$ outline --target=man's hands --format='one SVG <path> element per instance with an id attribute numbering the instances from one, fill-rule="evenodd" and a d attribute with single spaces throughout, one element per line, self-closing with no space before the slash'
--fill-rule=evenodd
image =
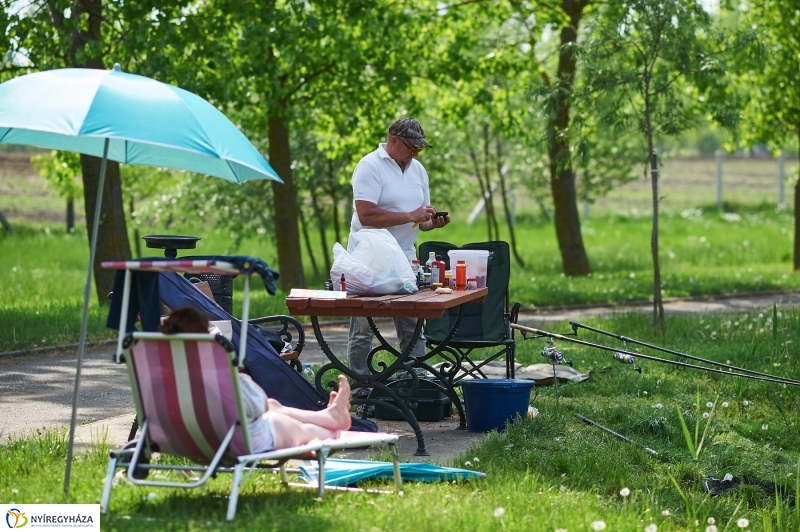
<path id="1" fill-rule="evenodd" d="M 437 216 L 426 222 L 421 223 L 419 227 L 422 231 L 427 231 L 438 228 L 441 228 L 449 224 L 450 220 L 449 214 L 444 216 Z"/>
<path id="2" fill-rule="evenodd" d="M 366 227 L 385 228 L 410 223 L 414 224 L 424 231 L 443 227 L 450 222 L 450 216 L 445 216 L 435 217 L 436 208 L 431 205 L 424 205 L 410 212 L 391 212 L 378 208 L 376 204 L 358 199 L 355 203 L 357 213 L 362 225 Z"/>
<path id="3" fill-rule="evenodd" d="M 415 213 L 425 208 L 425 213 L 429 217 L 425 220 L 420 222 L 419 225 L 420 230 L 425 231 L 443 227 L 450 222 L 450 217 L 446 214 L 443 216 L 435 216 L 436 210 L 432 205 L 426 205 L 413 212 Z"/>
<path id="4" fill-rule="evenodd" d="M 410 221 L 416 224 L 420 224 L 430 221 L 434 216 L 436 212 L 435 206 L 428 205 L 424 205 L 409 213 Z"/>

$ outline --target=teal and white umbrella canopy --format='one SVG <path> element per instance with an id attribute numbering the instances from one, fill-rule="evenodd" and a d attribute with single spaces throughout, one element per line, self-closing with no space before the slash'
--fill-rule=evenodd
<path id="1" fill-rule="evenodd" d="M 64 69 L 41 72 L 18 77 L 0 84 L 0 143 L 28 145 L 102 157 L 93 222 L 90 231 L 90 255 L 86 281 L 72 407 L 64 487 L 65 494 L 69 486 L 82 362 L 85 346 L 93 265 L 95 261 L 98 230 L 107 160 L 134 165 L 146 165 L 184 170 L 218 177 L 237 183 L 252 179 L 267 179 L 282 182 L 280 177 L 237 127 L 209 102 L 185 90 L 141 76 L 123 73 L 116 64 L 113 70 L 79 69 Z"/>
<path id="2" fill-rule="evenodd" d="M 105 141 L 108 140 L 108 159 L 131 165 L 145 165 L 185 170 L 219 177 L 235 183 L 252 179 L 282 180 L 272 167 L 230 120 L 211 104 L 193 93 L 149 78 L 121 72 L 116 70 L 64 69 L 40 72 L 19 77 L 0 84 L 0 143 L 30 145 L 103 157 Z"/>

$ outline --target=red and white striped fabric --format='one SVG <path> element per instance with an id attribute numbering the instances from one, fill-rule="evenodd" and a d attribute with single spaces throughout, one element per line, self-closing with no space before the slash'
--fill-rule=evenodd
<path id="1" fill-rule="evenodd" d="M 184 340 L 174 339 L 139 339 L 129 352 L 134 370 L 143 416 L 149 420 L 149 433 L 152 443 L 156 444 L 161 452 L 183 456 L 207 464 L 216 453 L 229 430 L 239 420 L 233 381 L 237 376 L 231 373 L 230 354 L 216 341 Z M 251 453 L 245 446 L 241 428 L 235 432 L 230 448 L 230 455 L 235 456 Z"/>
<path id="2" fill-rule="evenodd" d="M 122 269 L 152 271 L 163 272 L 175 272 L 208 273 L 224 275 L 236 275 L 241 273 L 240 269 L 231 263 L 222 261 L 212 260 L 148 260 L 146 261 L 112 261 L 102 262 L 102 267 L 106 269 Z"/>

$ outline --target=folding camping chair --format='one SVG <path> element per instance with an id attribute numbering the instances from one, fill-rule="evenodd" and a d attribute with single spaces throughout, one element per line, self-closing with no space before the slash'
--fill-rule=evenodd
<path id="1" fill-rule="evenodd" d="M 454 384 L 468 374 L 475 378 L 487 378 L 482 368 L 496 359 L 505 356 L 507 378 L 514 378 L 514 368 L 515 342 L 511 324 L 516 323 L 520 306 L 517 302 L 510 308 L 509 298 L 510 258 L 509 246 L 506 242 L 500 241 L 467 244 L 460 247 L 450 243 L 433 241 L 422 243 L 419 248 L 419 256 L 428 256 L 431 251 L 440 256 L 450 270 L 450 260 L 447 252 L 453 250 L 489 250 L 487 280 L 488 294 L 482 303 L 468 303 L 458 330 L 447 346 L 453 349 L 461 360 L 461 366 L 464 373 L 455 377 Z M 446 337 L 458 315 L 458 309 L 450 309 L 442 318 L 426 320 L 424 332 L 427 344 L 433 346 L 440 344 Z M 485 353 L 484 349 L 491 349 L 483 360 L 472 360 L 474 352 Z M 447 352 L 443 351 L 439 355 L 447 357 Z"/>
<path id="2" fill-rule="evenodd" d="M 138 419 L 142 420 L 141 434 L 135 444 L 111 453 L 101 504 L 101 511 L 107 512 L 116 469 L 126 469 L 128 481 L 135 485 L 192 488 L 203 486 L 216 473 L 233 473 L 233 482 L 228 503 L 227 520 L 234 520 L 240 486 L 253 472 L 279 469 L 282 482 L 289 486 L 286 463 L 289 459 L 305 458 L 312 452 L 320 470 L 319 483 L 306 486 L 317 488 L 321 498 L 325 491 L 325 461 L 331 452 L 341 449 L 388 443 L 392 458 L 396 491 L 402 490 L 396 445 L 399 436 L 383 433 L 364 433 L 344 432 L 341 438 L 315 442 L 293 448 L 261 453 L 253 453 L 237 376 L 239 358 L 232 343 L 221 335 L 201 334 L 166 335 L 152 332 L 135 332 L 126 336 L 122 343 Z M 149 470 L 187 470 L 201 472 L 200 478 L 185 481 L 145 479 Z M 149 463 L 153 452 L 187 458 L 200 464 L 192 467 Z"/>

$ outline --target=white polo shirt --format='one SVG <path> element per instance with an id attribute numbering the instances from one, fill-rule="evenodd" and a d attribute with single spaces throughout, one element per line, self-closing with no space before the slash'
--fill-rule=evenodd
<path id="1" fill-rule="evenodd" d="M 385 150 L 385 144 L 381 143 L 376 150 L 363 157 L 354 170 L 352 182 L 354 200 L 351 224 L 351 235 L 368 226 L 362 226 L 355 208 L 355 201 L 368 201 L 375 204 L 380 209 L 392 212 L 410 212 L 424 205 L 430 204 L 429 182 L 427 173 L 422 164 L 413 159 L 404 172 Z M 409 260 L 416 258 L 414 247 L 420 228 L 413 228 L 413 222 L 387 228 L 397 241 Z M 347 251 L 352 251 L 350 243 L 353 239 L 349 239 Z"/>

